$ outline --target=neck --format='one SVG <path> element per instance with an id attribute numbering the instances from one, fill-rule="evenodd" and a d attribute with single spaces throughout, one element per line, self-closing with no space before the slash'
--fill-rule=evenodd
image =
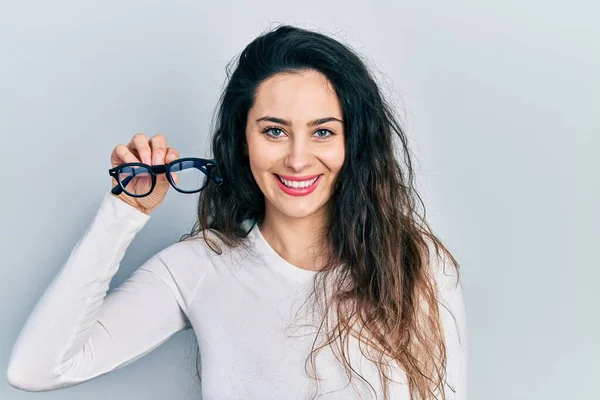
<path id="1" fill-rule="evenodd" d="M 326 231 L 327 219 L 323 212 L 318 212 L 308 217 L 302 218 L 292 218 L 277 212 L 266 212 L 264 220 L 259 224 L 259 228 L 265 239 L 274 250 L 283 258 L 290 263 L 300 268 L 312 270 L 318 270 L 324 261 L 322 251 L 322 245 L 325 239 L 320 235 L 324 235 Z"/>

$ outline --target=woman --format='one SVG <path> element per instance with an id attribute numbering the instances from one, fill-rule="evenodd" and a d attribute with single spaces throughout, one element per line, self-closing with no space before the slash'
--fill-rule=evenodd
<path id="1" fill-rule="evenodd" d="M 198 340 L 197 371 L 204 399 L 343 399 L 366 398 L 401 399 L 465 399 L 467 346 L 463 299 L 456 261 L 417 213 L 413 174 L 406 137 L 363 62 L 353 51 L 326 35 L 290 26 L 282 26 L 255 39 L 244 49 L 222 95 L 212 145 L 216 167 L 204 174 L 223 178 L 223 185 L 208 184 L 200 194 L 197 221 L 191 233 L 148 259 L 121 286 L 105 294 L 128 245 L 162 201 L 171 184 L 165 174 L 160 175 L 150 195 L 136 198 L 144 189 L 132 184 L 130 195 L 107 193 L 95 218 L 29 317 L 14 347 L 8 372 L 9 383 L 18 388 L 31 391 L 53 390 L 81 383 L 130 363 L 153 350 L 178 332 L 192 327 Z M 129 144 L 116 146 L 111 157 L 113 167 L 134 161 L 159 166 L 181 158 L 162 135 L 135 135 Z M 400 147 L 404 166 L 395 157 L 395 144 Z M 170 176 L 176 189 L 181 175 L 174 172 Z"/>

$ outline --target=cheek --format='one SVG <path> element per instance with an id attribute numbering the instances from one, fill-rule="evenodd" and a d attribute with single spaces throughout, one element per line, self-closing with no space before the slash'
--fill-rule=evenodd
<path id="1" fill-rule="evenodd" d="M 328 168 L 332 173 L 336 173 L 340 170 L 343 165 L 345 158 L 345 148 L 342 146 L 337 146 L 337 147 L 329 149 L 324 153 L 322 155 L 322 159 Z"/>
<path id="2" fill-rule="evenodd" d="M 277 158 L 277 153 L 271 148 L 263 144 L 260 145 L 258 144 L 249 143 L 248 150 L 248 155 L 251 168 L 254 174 L 261 175 L 271 169 L 276 162 Z"/>

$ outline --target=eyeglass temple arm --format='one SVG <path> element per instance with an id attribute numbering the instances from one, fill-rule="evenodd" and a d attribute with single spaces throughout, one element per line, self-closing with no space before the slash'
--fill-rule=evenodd
<path id="1" fill-rule="evenodd" d="M 223 183 L 223 179 L 219 176 L 215 174 L 212 173 L 213 168 L 214 170 L 215 165 L 211 164 L 206 164 L 206 169 L 202 166 L 200 167 L 206 175 L 208 175 L 211 180 L 218 186 L 219 186 Z"/>
<path id="2" fill-rule="evenodd" d="M 119 184 L 117 182 L 117 185 L 112 188 L 111 192 L 116 195 L 120 195 L 123 191 L 123 190 Z M 124 185 L 122 186 L 127 186 L 127 185 L 134 176 L 135 178 L 135 175 L 129 175 L 128 177 L 121 181 L 121 183 Z"/>

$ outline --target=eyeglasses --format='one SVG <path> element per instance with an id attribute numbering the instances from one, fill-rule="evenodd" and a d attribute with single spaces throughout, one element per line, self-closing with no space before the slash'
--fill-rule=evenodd
<path id="1" fill-rule="evenodd" d="M 157 165 L 151 166 L 147 164 L 135 162 L 121 164 L 109 170 L 109 175 L 115 178 L 118 183 L 111 191 L 114 195 L 119 195 L 123 192 L 132 197 L 144 197 L 150 194 L 154 188 L 156 183 L 156 175 L 165 173 L 168 181 L 174 189 L 182 193 L 194 193 L 199 192 L 207 186 L 209 178 L 215 185 L 219 186 L 223 183 L 223 179 L 212 172 L 216 165 L 215 160 L 211 159 L 191 158 L 178 159 L 164 165 Z M 171 173 L 177 173 L 178 182 L 176 185 Z M 134 187 L 137 194 L 127 190 L 127 185 L 131 191 Z"/>

